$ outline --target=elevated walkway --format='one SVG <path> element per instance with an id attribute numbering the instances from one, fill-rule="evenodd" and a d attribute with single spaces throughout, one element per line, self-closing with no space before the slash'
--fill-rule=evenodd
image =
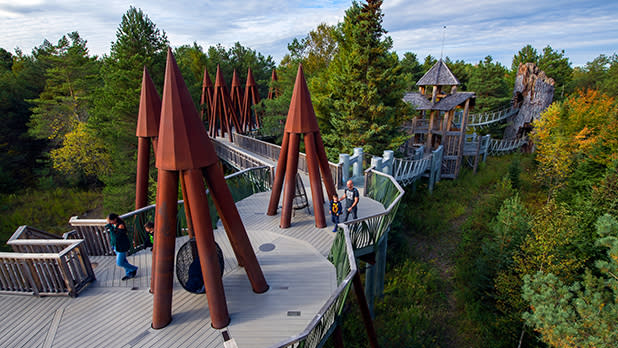
<path id="1" fill-rule="evenodd" d="M 86 287 L 77 298 L 0 295 L 0 308 L 12 314 L 1 319 L 0 341 L 3 347 L 73 347 L 94 346 L 117 347 L 250 347 L 295 346 L 301 342 L 306 347 L 317 347 L 341 313 L 342 305 L 356 268 L 350 239 L 342 244 L 343 234 L 355 230 L 356 237 L 352 239 L 357 246 L 366 248 L 380 238 L 379 232 L 369 228 L 385 216 L 387 223 L 376 223 L 381 228 L 387 228 L 402 192 L 393 191 L 379 182 L 374 188 L 382 188 L 379 194 L 384 202 L 362 196 L 359 208 L 359 219 L 338 233 L 331 232 L 332 224 L 322 229 L 315 228 L 313 216 L 302 210 L 296 211 L 292 219 L 292 228 L 279 229 L 280 216 L 267 216 L 265 212 L 270 191 L 248 194 L 236 204 L 270 288 L 265 294 L 253 294 L 243 268 L 238 267 L 228 240 L 220 223 L 215 231 L 215 238 L 223 250 L 225 261 L 223 281 L 231 320 L 229 327 L 219 330 L 211 328 L 205 295 L 185 292 L 175 278 L 174 289 L 172 323 L 164 329 L 154 330 L 150 328 L 152 313 L 152 296 L 149 292 L 152 256 L 150 249 L 138 250 L 127 258 L 139 267 L 138 277 L 121 282 L 122 269 L 116 266 L 114 256 L 92 256 L 91 260 L 96 280 Z M 187 236 L 177 238 L 176 247 L 180 246 Z M 370 219 L 375 223 L 363 224 L 364 219 Z M 127 224 L 133 226 L 131 218 L 126 218 Z"/>

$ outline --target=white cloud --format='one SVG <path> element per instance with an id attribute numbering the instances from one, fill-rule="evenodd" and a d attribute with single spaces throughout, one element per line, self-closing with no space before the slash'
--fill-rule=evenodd
<path id="1" fill-rule="evenodd" d="M 575 0 L 546 2 L 535 0 L 508 1 L 504 0 L 451 1 L 423 0 L 386 0 L 383 5 L 384 25 L 393 39 L 395 50 L 400 53 L 412 51 L 421 59 L 428 55 L 440 56 L 443 25 L 447 26 L 444 55 L 474 63 L 488 55 L 508 66 L 511 58 L 524 45 L 531 44 L 539 50 L 549 44 L 555 49 L 564 49 L 574 65 L 581 65 L 602 53 L 616 53 L 618 45 L 618 3 L 595 1 L 584 2 Z M 334 24 L 343 19 L 344 12 L 352 2 L 326 0 L 313 2 L 274 0 L 267 2 L 254 0 L 242 1 L 195 1 L 157 2 L 145 0 L 133 0 L 133 6 L 141 8 L 160 29 L 165 30 L 173 46 L 196 42 L 206 48 L 217 43 L 229 47 L 237 41 L 266 55 L 271 55 L 278 61 L 287 51 L 287 44 L 292 38 L 304 36 L 322 22 Z M 126 1 L 115 0 L 99 1 L 60 0 L 56 1 L 20 0 L 18 5 L 13 1 L 0 0 L 0 47 L 11 50 L 18 46 L 27 52 L 47 39 L 53 43 L 68 32 L 79 31 L 93 54 L 101 55 L 108 52 L 123 14 L 129 7 Z"/>

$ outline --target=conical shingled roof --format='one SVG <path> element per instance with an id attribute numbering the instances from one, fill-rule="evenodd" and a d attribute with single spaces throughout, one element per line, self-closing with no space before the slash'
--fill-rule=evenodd
<path id="1" fill-rule="evenodd" d="M 298 70 L 289 110 L 284 130 L 284 132 L 293 133 L 303 133 L 318 132 L 319 130 L 316 116 L 312 104 L 310 95 L 303 72 L 302 64 L 300 64 Z"/>
<path id="2" fill-rule="evenodd" d="M 445 63 L 440 58 L 432 67 L 416 84 L 418 86 L 441 85 L 439 86 L 448 85 L 459 85 L 460 83 L 456 77 L 452 73 Z"/>
<path id="3" fill-rule="evenodd" d="M 161 111 L 161 120 L 156 161 L 156 166 L 160 169 L 174 171 L 206 167 L 218 162 L 214 148 L 198 115 L 188 90 L 180 72 L 170 48 L 168 48 L 164 87 Z"/>
<path id="4" fill-rule="evenodd" d="M 161 109 L 161 99 L 147 70 L 144 66 L 139 109 L 136 132 L 136 137 L 157 137 L 159 132 L 159 128 Z"/>

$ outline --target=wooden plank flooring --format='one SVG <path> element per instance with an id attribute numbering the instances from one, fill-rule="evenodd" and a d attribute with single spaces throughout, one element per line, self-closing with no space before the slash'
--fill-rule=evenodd
<path id="1" fill-rule="evenodd" d="M 265 294 L 254 294 L 243 268 L 239 268 L 224 230 L 220 223 L 214 236 L 224 253 L 225 265 L 223 282 L 232 323 L 224 331 L 211 328 L 206 296 L 184 291 L 175 279 L 173 298 L 173 320 L 166 328 L 159 330 L 150 329 L 153 296 L 149 293 L 152 255 L 149 249 L 128 257 L 129 262 L 139 267 L 138 276 L 128 281 L 121 281 L 124 271 L 115 265 L 115 257 L 91 257 L 97 279 L 75 298 L 61 297 L 36 298 L 32 296 L 0 295 L 0 311 L 5 314 L 0 319 L 0 347 L 223 347 L 224 343 L 222 332 L 226 331 L 238 347 L 267 347 L 302 332 L 336 288 L 335 268 L 326 259 L 335 235 L 332 231 L 332 223 L 327 215 L 328 227 L 320 229 L 315 228 L 313 216 L 307 213 L 306 209 L 295 211 L 290 229 L 279 229 L 280 215 L 269 216 L 265 214 L 270 192 L 254 195 L 236 204 L 270 288 Z M 362 196 L 359 206 L 359 217 L 385 211 L 380 204 Z M 269 243 L 275 247 L 270 251 L 261 251 L 260 246 Z M 184 237 L 176 241 L 177 250 L 188 238 Z"/>

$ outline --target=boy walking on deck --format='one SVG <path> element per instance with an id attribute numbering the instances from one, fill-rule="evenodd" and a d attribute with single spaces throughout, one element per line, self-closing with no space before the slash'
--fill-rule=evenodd
<path id="1" fill-rule="evenodd" d="M 339 217 L 342 213 L 342 205 L 338 198 L 337 194 L 333 194 L 331 202 L 330 200 L 330 209 L 332 220 L 334 224 L 333 232 L 337 232 L 337 226 L 339 222 Z"/>

